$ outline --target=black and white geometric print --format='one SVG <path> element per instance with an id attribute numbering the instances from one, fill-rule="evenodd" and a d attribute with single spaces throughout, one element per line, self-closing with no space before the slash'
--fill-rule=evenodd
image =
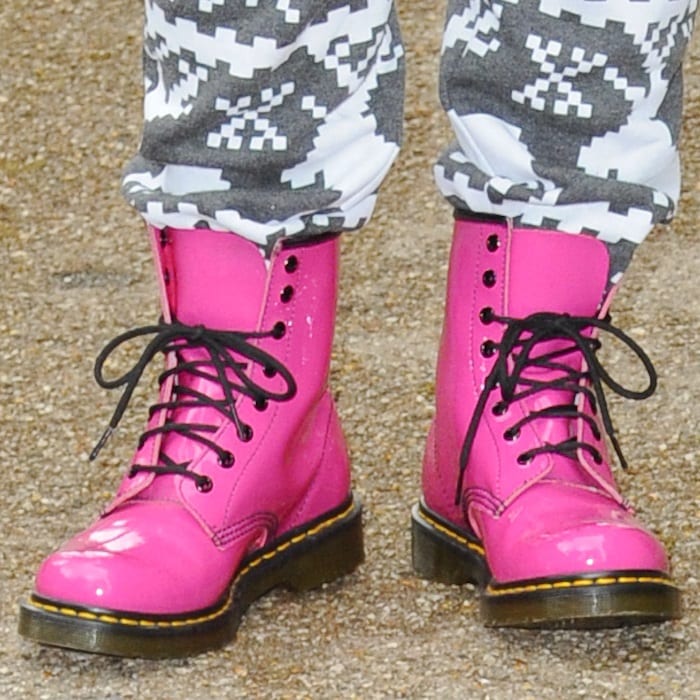
<path id="1" fill-rule="evenodd" d="M 442 155 L 434 171 L 439 188 L 457 208 L 509 216 L 521 224 L 596 235 L 611 245 L 615 275 L 624 270 L 636 245 L 640 243 L 655 223 L 671 219 L 680 186 L 677 140 L 680 127 L 682 90 L 681 62 L 692 28 L 698 0 L 451 0 L 446 21 L 439 92 L 457 138 Z"/>
<path id="2" fill-rule="evenodd" d="M 401 135 L 403 87 L 403 52 L 392 0 L 146 0 L 144 129 L 141 150 L 128 166 L 123 183 L 124 193 L 152 224 L 190 228 L 203 225 L 234 231 L 269 249 L 279 236 L 349 230 L 360 227 L 371 215 L 378 187 L 397 153 Z M 671 219 L 679 191 L 678 139 L 682 94 L 681 61 L 692 30 L 698 0 L 449 0 L 440 76 L 440 96 L 456 135 L 434 168 L 438 186 L 454 207 L 513 217 L 516 223 L 596 235 L 610 244 L 615 275 L 625 269 L 633 251 L 655 223 Z"/>
<path id="3" fill-rule="evenodd" d="M 122 183 L 125 196 L 153 225 L 189 228 L 203 225 L 236 232 L 269 249 L 279 236 L 356 229 L 371 216 L 379 186 L 398 151 L 401 134 L 403 87 L 403 50 L 392 0 L 146 0 L 144 55 L 144 130 L 138 155 L 129 164 Z"/>

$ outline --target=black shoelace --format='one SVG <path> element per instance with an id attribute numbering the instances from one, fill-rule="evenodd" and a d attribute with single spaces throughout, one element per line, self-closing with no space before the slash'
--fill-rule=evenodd
<path id="1" fill-rule="evenodd" d="M 284 325 L 280 323 L 268 332 L 242 332 L 212 329 L 173 322 L 136 328 L 117 336 L 104 347 L 95 361 L 95 379 L 104 389 L 124 389 L 107 428 L 91 453 L 90 460 L 94 460 L 120 422 L 135 389 L 147 365 L 159 353 L 174 353 L 177 359 L 175 366 L 162 372 L 158 379 L 160 385 L 171 376 L 175 376 L 170 400 L 151 405 L 150 415 L 162 410 L 169 411 L 187 407 L 209 407 L 215 409 L 234 424 L 239 440 L 248 441 L 252 436 L 251 428 L 240 420 L 235 405 L 239 394 L 248 395 L 262 411 L 269 400 L 282 401 L 291 399 L 296 394 L 296 384 L 289 370 L 276 358 L 249 341 L 266 337 L 281 338 L 284 334 Z M 233 455 L 206 437 L 206 433 L 214 433 L 219 429 L 215 425 L 180 423 L 166 419 L 162 425 L 145 431 L 140 437 L 139 447 L 156 434 L 176 433 L 185 438 L 197 441 L 215 452 L 222 466 L 229 467 L 233 464 Z M 120 346 L 136 338 L 155 334 L 132 368 L 116 379 L 106 379 L 103 373 L 104 365 L 110 355 Z M 211 486 L 210 478 L 188 471 L 188 463 L 177 463 L 162 450 L 158 459 L 163 464 L 151 465 L 133 464 L 130 475 L 143 471 L 159 474 L 177 474 L 193 479 L 200 490 L 208 490 Z M 219 383 L 223 391 L 223 399 L 217 400 L 177 382 L 177 378 L 182 372 Z M 284 391 L 274 392 L 251 380 L 249 369 L 250 364 L 259 364 L 268 378 L 279 374 L 285 385 Z M 181 353 L 196 348 L 205 349 L 208 358 L 185 361 Z"/>
<path id="2" fill-rule="evenodd" d="M 506 411 L 509 405 L 543 391 L 556 390 L 585 395 L 589 400 L 594 412 L 600 411 L 602 423 L 622 467 L 626 469 L 627 464 L 616 436 L 605 395 L 604 384 L 621 397 L 638 400 L 649 398 L 656 389 L 657 375 L 650 359 L 638 344 L 621 330 L 611 324 L 610 318 L 603 319 L 542 312 L 520 319 L 491 314 L 488 320 L 506 325 L 500 344 L 487 341 L 486 353 L 498 355 L 477 402 L 461 449 L 456 497 L 456 505 L 461 501 L 464 478 L 476 434 L 490 393 L 498 387 L 502 398 L 492 409 L 497 413 Z M 599 339 L 584 335 L 585 330 L 592 328 L 612 334 L 628 347 L 641 362 L 649 379 L 649 385 L 641 391 L 625 388 L 604 369 L 596 355 L 601 346 Z M 503 437 L 514 440 L 523 426 L 539 419 L 582 419 L 590 425 L 596 439 L 601 438 L 594 417 L 580 411 L 572 402 L 529 412 L 526 416 L 506 430 Z M 573 437 L 555 444 L 546 443 L 523 452 L 517 459 L 522 463 L 528 463 L 538 455 L 548 453 L 559 454 L 577 461 L 579 450 L 587 451 L 597 464 L 602 462 L 602 457 L 596 447 Z M 565 346 L 551 352 L 532 355 L 538 344 L 553 340 L 569 341 Z M 586 371 L 578 371 L 560 360 L 575 353 L 581 353 Z M 527 373 L 528 368 L 557 372 L 557 376 L 544 381 L 537 380 L 535 372 Z"/>

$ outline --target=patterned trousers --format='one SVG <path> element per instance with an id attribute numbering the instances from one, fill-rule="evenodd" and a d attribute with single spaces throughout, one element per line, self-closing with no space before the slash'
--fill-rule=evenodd
<path id="1" fill-rule="evenodd" d="M 357 229 L 370 218 L 379 186 L 398 152 L 401 136 L 403 88 L 403 52 L 393 0 L 146 0 L 144 61 L 145 115 L 142 143 L 123 180 L 124 195 L 151 224 L 187 228 L 205 226 L 235 232 L 268 248 L 281 236 Z M 671 219 L 681 184 L 677 147 L 682 103 L 682 58 L 692 30 L 698 0 L 449 0 L 439 80 L 440 96 L 455 134 L 434 168 L 438 188 L 457 209 L 512 217 L 517 224 L 595 235 L 609 243 L 617 273 L 654 224 Z"/>

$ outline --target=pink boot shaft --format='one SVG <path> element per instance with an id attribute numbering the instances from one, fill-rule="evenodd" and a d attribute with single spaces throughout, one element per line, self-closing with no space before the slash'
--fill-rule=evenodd
<path id="1" fill-rule="evenodd" d="M 423 507 L 414 513 L 414 559 L 418 571 L 430 577 L 479 581 L 490 586 L 486 591 L 504 602 L 510 592 L 529 587 L 537 596 L 553 587 L 593 590 L 591 581 L 603 578 L 613 583 L 600 595 L 616 596 L 624 580 L 639 587 L 648 578 L 650 599 L 661 589 L 661 597 L 678 598 L 668 579 L 668 562 L 662 545 L 638 522 L 617 490 L 611 473 L 601 422 L 604 400 L 597 394 L 590 376 L 599 370 L 595 353 L 598 333 L 608 329 L 603 310 L 608 302 L 608 256 L 605 244 L 593 238 L 533 229 L 511 229 L 504 221 L 457 221 L 450 260 L 445 320 L 438 361 L 436 389 L 436 414 L 429 436 L 423 466 Z M 447 546 L 460 543 L 471 563 L 470 575 L 446 572 L 430 558 L 427 536 L 447 536 Z M 535 619 L 534 608 L 522 603 L 522 611 L 489 620 L 493 624 L 562 624 L 562 620 Z M 587 601 L 565 613 L 583 624 L 595 624 Z M 652 381 L 647 392 L 624 392 L 637 399 L 651 393 L 656 377 L 641 350 L 629 340 L 630 346 L 647 367 Z M 609 619 L 630 621 L 638 611 L 609 611 Z"/>
<path id="2" fill-rule="evenodd" d="M 152 232 L 164 306 L 165 323 L 137 334 L 157 333 L 167 358 L 159 403 L 155 405 L 128 474 L 102 517 L 45 561 L 37 575 L 35 599 L 23 609 L 27 634 L 43 641 L 116 654 L 155 656 L 190 653 L 221 644 L 231 637 L 245 604 L 276 584 L 305 589 L 353 569 L 361 559 L 359 508 L 352 501 L 345 441 L 327 385 L 337 291 L 338 241 L 332 238 L 310 245 L 278 244 L 267 263 L 256 246 L 235 235 L 218 232 L 166 230 Z M 51 623 L 60 624 L 84 610 L 108 641 L 93 649 L 81 640 L 88 635 L 80 628 L 69 642 L 51 638 Z M 129 640 L 115 618 L 133 626 L 154 626 L 162 631 Z M 100 364 L 121 340 L 117 339 L 101 354 Z"/>

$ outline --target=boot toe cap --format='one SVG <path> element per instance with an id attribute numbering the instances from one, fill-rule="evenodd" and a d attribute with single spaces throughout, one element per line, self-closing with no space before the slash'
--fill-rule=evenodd
<path id="1" fill-rule="evenodd" d="M 668 573 L 669 565 L 665 549 L 658 539 L 627 510 L 604 495 L 586 492 L 570 494 L 568 498 L 526 498 L 512 505 L 503 516 L 487 523 L 485 541 L 489 565 L 496 581 L 503 582 L 541 578 L 582 576 L 608 572 L 649 571 Z"/>
<path id="2" fill-rule="evenodd" d="M 223 556 L 189 515 L 176 507 L 159 508 L 159 518 L 145 518 L 139 507 L 133 505 L 100 520 L 87 530 L 72 538 L 42 563 L 36 578 L 35 593 L 43 598 L 76 607 L 147 614 L 176 614 L 205 608 L 217 602 L 230 580 L 230 567 L 225 565 L 214 566 L 215 560 Z"/>

